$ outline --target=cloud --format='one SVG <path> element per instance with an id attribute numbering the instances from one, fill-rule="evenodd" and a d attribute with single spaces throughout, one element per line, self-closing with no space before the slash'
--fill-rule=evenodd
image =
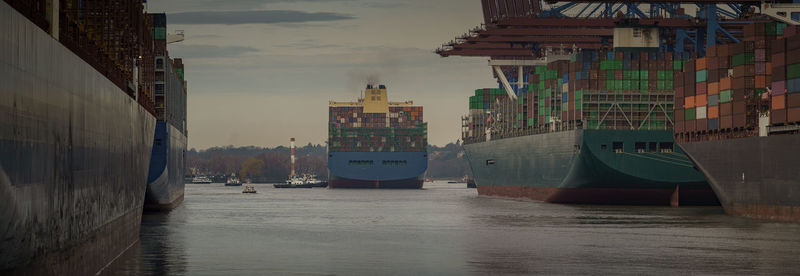
<path id="1" fill-rule="evenodd" d="M 221 46 L 207 45 L 177 44 L 170 47 L 171 56 L 186 58 L 221 58 L 238 57 L 248 53 L 257 52 L 260 50 L 258 49 L 249 47 L 235 46 Z"/>
<path id="2" fill-rule="evenodd" d="M 260 11 L 205 11 L 176 13 L 168 14 L 168 23 L 173 24 L 222 24 L 226 25 L 241 24 L 261 24 L 292 23 L 316 22 L 346 20 L 356 18 L 350 15 L 326 12 L 318 12 L 310 13 L 301 11 L 283 10 L 262 10 Z"/>

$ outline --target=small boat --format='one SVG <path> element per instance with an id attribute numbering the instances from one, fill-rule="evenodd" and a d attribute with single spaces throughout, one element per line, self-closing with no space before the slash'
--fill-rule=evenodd
<path id="1" fill-rule="evenodd" d="M 228 178 L 225 184 L 225 186 L 242 186 L 242 182 L 234 175 L 236 174 L 232 174 L 231 177 Z"/>
<path id="2" fill-rule="evenodd" d="M 243 189 L 242 193 L 253 193 L 253 194 L 257 193 L 253 186 L 249 185 L 245 185 L 244 190 Z"/>
<path id="3" fill-rule="evenodd" d="M 211 179 L 206 176 L 196 176 L 192 179 L 191 183 L 196 184 L 208 184 L 212 183 Z"/>
<path id="4" fill-rule="evenodd" d="M 311 174 L 304 175 L 304 177 L 306 182 L 311 184 L 313 188 L 314 187 L 318 187 L 323 188 L 328 186 L 328 182 L 326 181 L 322 181 L 318 179 L 317 179 L 316 175 L 312 174 Z"/>
<path id="5" fill-rule="evenodd" d="M 276 188 L 314 188 L 313 184 L 308 181 L 306 177 L 297 176 L 293 176 L 293 177 L 287 180 L 286 180 L 285 184 L 274 184 L 273 186 Z"/>

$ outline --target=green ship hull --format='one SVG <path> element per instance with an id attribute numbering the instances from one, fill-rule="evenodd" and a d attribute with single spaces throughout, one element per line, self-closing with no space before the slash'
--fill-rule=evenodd
<path id="1" fill-rule="evenodd" d="M 695 169 L 692 163 L 680 149 L 674 145 L 671 130 L 589 130 L 579 129 L 508 138 L 464 145 L 480 195 L 522 198 L 558 203 L 644 205 L 719 205 L 718 200 L 702 174 Z"/>

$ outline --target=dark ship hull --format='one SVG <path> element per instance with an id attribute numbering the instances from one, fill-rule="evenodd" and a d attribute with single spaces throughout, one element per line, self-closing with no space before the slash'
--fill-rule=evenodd
<path id="1" fill-rule="evenodd" d="M 800 222 L 800 171 L 793 167 L 800 164 L 800 135 L 779 135 L 766 137 L 755 137 L 712 141 L 681 143 L 680 145 L 696 165 L 704 174 L 719 198 L 726 212 L 731 215 L 774 220 Z"/>
<path id="2" fill-rule="evenodd" d="M 155 126 L 155 118 L 117 86 L 5 3 L 0 0 L 0 273 L 82 275 L 95 274 L 138 240 L 147 173 Z"/>
<path id="3" fill-rule="evenodd" d="M 501 139 L 464 145 L 480 195 L 523 198 L 555 203 L 644 205 L 712 205 L 719 204 L 714 194 L 700 173 L 694 169 L 687 157 L 679 151 L 672 152 L 671 131 L 633 130 L 572 130 Z M 644 152 L 639 152 L 634 148 L 637 142 L 656 143 L 655 149 L 646 148 Z M 620 152 L 615 151 L 615 142 L 620 143 Z"/>
<path id="4" fill-rule="evenodd" d="M 183 201 L 184 193 L 184 178 L 183 178 L 185 163 L 186 137 L 181 131 L 169 124 L 163 121 L 158 121 L 156 127 L 149 172 L 147 188 L 145 198 L 144 208 L 148 211 L 163 211 L 170 210 L 178 206 Z"/>

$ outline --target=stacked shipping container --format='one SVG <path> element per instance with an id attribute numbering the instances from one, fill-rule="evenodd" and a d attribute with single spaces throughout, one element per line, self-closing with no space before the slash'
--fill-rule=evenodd
<path id="1" fill-rule="evenodd" d="M 334 152 L 422 152 L 427 150 L 427 124 L 423 122 L 423 108 L 419 106 L 389 106 L 389 113 L 363 113 L 364 108 L 360 106 L 329 106 L 329 151 Z"/>
<path id="2" fill-rule="evenodd" d="M 673 58 L 672 53 L 640 52 L 635 51 L 617 52 L 590 52 L 574 53 L 569 60 L 558 60 L 550 62 L 545 66 L 536 66 L 535 73 L 529 76 L 528 91 L 519 94 L 516 101 L 502 100 L 496 105 L 483 105 L 483 109 L 476 109 L 481 106 L 471 98 L 468 131 L 464 131 L 465 142 L 485 141 L 485 129 L 490 126 L 493 138 L 500 138 L 579 128 L 598 129 L 671 129 L 673 124 L 674 78 L 675 72 L 683 69 L 684 62 Z"/>
<path id="3" fill-rule="evenodd" d="M 796 54 L 800 49 L 800 36 L 796 35 L 796 28 L 789 28 L 785 34 L 786 38 L 781 38 L 772 42 L 772 72 L 770 116 L 770 123 L 773 125 L 784 125 L 790 123 L 800 122 L 800 55 Z"/>
<path id="4" fill-rule="evenodd" d="M 759 136 L 759 117 L 769 115 L 770 119 L 767 123 L 773 126 L 800 121 L 800 113 L 792 121 L 788 116 L 790 108 L 788 102 L 790 87 L 800 83 L 800 65 L 792 67 L 792 62 L 800 63 L 800 58 L 787 56 L 789 41 L 798 40 L 795 50 L 800 49 L 800 38 L 778 38 L 784 35 L 785 25 L 778 23 L 758 23 L 747 25 L 744 30 L 745 40 L 740 43 L 708 47 L 706 57 L 689 60 L 684 71 L 679 73 L 675 83 L 676 89 L 676 123 L 675 132 L 676 140 L 680 142 L 700 141 Z M 799 113 L 800 111 L 800 96 L 795 104 Z"/>

